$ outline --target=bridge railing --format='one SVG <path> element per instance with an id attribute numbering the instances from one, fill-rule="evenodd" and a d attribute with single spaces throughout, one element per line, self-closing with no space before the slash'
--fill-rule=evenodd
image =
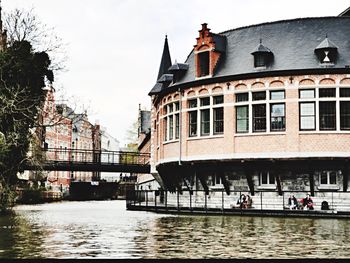
<path id="1" fill-rule="evenodd" d="M 127 193 L 126 200 L 127 208 L 145 207 L 151 210 L 169 210 L 186 211 L 201 210 L 205 211 L 214 210 L 218 210 L 222 212 L 236 210 L 289 210 L 298 211 L 307 209 L 303 203 L 303 199 L 311 192 L 303 191 L 282 191 L 281 195 L 275 191 L 255 191 L 253 196 L 249 191 L 231 191 L 229 196 L 224 190 L 215 189 L 217 190 L 210 190 L 208 194 L 202 190 L 195 190 L 189 191 L 187 190 L 172 192 L 161 190 L 134 190 Z M 313 210 L 317 211 L 326 210 L 329 212 L 350 212 L 350 192 L 334 191 L 330 192 L 320 191 L 315 191 L 311 198 L 313 201 Z M 252 200 L 251 205 L 241 205 L 238 201 L 243 193 L 247 198 L 248 194 Z M 291 195 L 295 196 L 297 200 L 297 206 L 292 210 L 289 204 L 288 200 Z"/>
<path id="2" fill-rule="evenodd" d="M 80 149 L 56 148 L 48 148 L 44 150 L 46 153 L 46 160 L 49 161 L 72 162 L 79 163 L 95 163 L 106 164 L 117 164 L 140 165 L 145 165 L 149 163 L 150 153 L 145 153 L 121 151 L 94 150 Z"/>

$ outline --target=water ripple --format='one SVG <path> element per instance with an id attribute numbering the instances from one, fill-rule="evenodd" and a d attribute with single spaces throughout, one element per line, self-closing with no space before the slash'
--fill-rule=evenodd
<path id="1" fill-rule="evenodd" d="M 324 219 L 221 216 L 184 216 L 162 215 L 146 212 L 125 211 L 125 201 L 66 202 L 37 205 L 25 205 L 16 207 L 16 215 L 0 217 L 0 258 L 133 258 L 158 259 L 169 258 L 191 258 L 195 259 L 218 258 L 350 258 L 350 220 Z"/>

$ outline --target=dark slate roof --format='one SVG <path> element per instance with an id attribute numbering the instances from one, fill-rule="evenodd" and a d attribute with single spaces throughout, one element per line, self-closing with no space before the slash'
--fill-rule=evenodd
<path id="1" fill-rule="evenodd" d="M 163 52 L 159 69 L 157 80 L 159 80 L 163 74 L 169 73 L 168 72 L 169 66 L 170 68 L 172 64 L 170 54 L 167 37 L 166 35 L 164 45 Z"/>
<path id="2" fill-rule="evenodd" d="M 163 87 L 163 83 L 159 83 L 157 82 L 153 87 L 149 93 L 148 95 L 153 95 L 158 93 L 162 91 Z"/>
<path id="3" fill-rule="evenodd" d="M 180 70 L 178 71 L 184 70 L 188 70 L 189 65 L 185 63 L 177 63 L 177 62 L 171 66 L 168 70 L 170 72 L 174 72 Z"/>
<path id="4" fill-rule="evenodd" d="M 273 53 L 269 50 L 271 49 L 269 49 L 262 44 L 260 43 L 259 45 L 255 47 L 253 51 L 252 50 L 251 54 L 260 53 Z"/>
<path id="5" fill-rule="evenodd" d="M 222 53 L 226 51 L 226 36 L 212 33 L 213 39 L 215 43 L 215 50 L 220 52 Z"/>
<path id="6" fill-rule="evenodd" d="M 266 23 L 239 28 L 219 33 L 226 37 L 226 50 L 223 55 L 225 58 L 220 66 L 214 74 L 213 79 L 217 77 L 224 77 L 254 73 L 270 72 L 272 75 L 274 71 L 287 71 L 311 69 L 320 69 L 321 65 L 314 51 L 317 46 L 323 41 L 326 35 L 336 43 L 338 47 L 338 55 L 337 62 L 332 68 L 343 68 L 347 65 L 350 65 L 350 17 L 321 17 L 319 18 L 303 18 Z M 256 46 L 260 39 L 264 39 L 264 45 L 269 48 L 274 55 L 274 61 L 264 70 L 254 68 L 254 58 L 250 53 Z M 195 77 L 194 54 L 193 49 L 185 62 L 189 67 L 183 76 L 175 83 L 170 85 L 169 87 L 196 81 Z"/>
<path id="7" fill-rule="evenodd" d="M 316 48 L 316 50 L 323 49 L 336 49 L 338 48 L 333 42 L 328 39 L 328 37 L 326 37 Z"/>
<path id="8" fill-rule="evenodd" d="M 173 74 L 163 74 L 158 80 L 157 82 L 162 83 L 171 82 L 173 79 Z"/>
<path id="9" fill-rule="evenodd" d="M 339 16 L 343 16 L 343 17 L 347 16 L 350 17 L 350 7 L 348 8 L 341 13 L 340 12 Z"/>

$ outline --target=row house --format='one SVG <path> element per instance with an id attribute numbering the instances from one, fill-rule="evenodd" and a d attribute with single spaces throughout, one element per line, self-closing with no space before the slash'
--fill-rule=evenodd
<path id="1" fill-rule="evenodd" d="M 87 113 L 78 114 L 66 104 L 57 104 L 55 98 L 55 89 L 50 85 L 44 88 L 47 92 L 43 110 L 42 119 L 43 127 L 39 133 L 42 147 L 47 150 L 46 157 L 49 160 L 81 162 L 91 162 L 95 161 L 97 155 L 92 154 L 101 150 L 101 141 L 100 126 L 91 124 L 88 119 Z M 50 189 L 63 192 L 68 194 L 71 181 L 90 182 L 94 179 L 100 177 L 99 172 L 89 172 L 81 171 L 77 172 L 71 171 L 47 171 L 45 176 L 46 178 L 46 187 Z"/>
<path id="2" fill-rule="evenodd" d="M 68 149 L 70 148 L 72 137 L 72 120 L 60 113 L 61 108 L 55 104 L 55 89 L 51 86 L 44 88 L 47 92 L 43 113 L 43 130 L 42 145 L 45 149 L 54 148 L 60 150 L 56 152 L 48 150 L 46 158 L 52 160 L 70 161 L 70 157 Z M 63 192 L 67 192 L 70 184 L 70 173 L 66 171 L 51 171 L 46 173 L 46 186 L 50 189 L 55 190 L 59 190 Z"/>

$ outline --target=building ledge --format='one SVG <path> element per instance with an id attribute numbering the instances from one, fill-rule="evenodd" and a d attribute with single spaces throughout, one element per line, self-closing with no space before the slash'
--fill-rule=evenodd
<path id="1" fill-rule="evenodd" d="M 262 186 L 257 186 L 257 189 L 260 190 L 275 190 L 276 189 L 276 185 L 260 185 Z"/>
<path id="2" fill-rule="evenodd" d="M 195 140 L 212 139 L 219 138 L 224 138 L 224 135 L 222 134 L 218 134 L 220 135 L 215 135 L 201 136 L 187 137 L 187 139 L 188 141 Z"/>
<path id="3" fill-rule="evenodd" d="M 267 136 L 282 135 L 286 135 L 286 132 L 284 131 L 277 131 L 275 132 L 262 132 L 246 133 L 236 133 L 235 132 L 234 137 L 238 137 L 253 136 Z"/>
<path id="4" fill-rule="evenodd" d="M 224 186 L 222 185 L 218 185 L 214 186 L 210 186 L 209 188 L 212 190 L 223 190 L 224 188 Z"/>
<path id="5" fill-rule="evenodd" d="M 318 190 L 338 190 L 341 188 L 337 185 L 320 185 L 316 188 L 318 188 Z"/>

